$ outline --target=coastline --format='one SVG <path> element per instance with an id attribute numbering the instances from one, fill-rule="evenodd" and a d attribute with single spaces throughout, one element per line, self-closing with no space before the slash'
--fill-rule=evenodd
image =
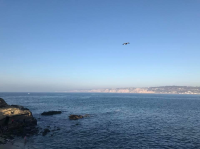
<path id="1" fill-rule="evenodd" d="M 160 86 L 156 87 L 137 87 L 119 88 L 113 88 L 95 89 L 87 89 L 73 90 L 63 91 L 66 92 L 71 92 L 75 93 L 79 92 L 92 93 L 130 93 L 153 94 L 200 94 L 200 87 L 194 86 Z"/>
<path id="2" fill-rule="evenodd" d="M 4 99 L 0 98 L 0 149 L 22 149 L 28 148 L 27 143 L 27 136 L 31 136 L 35 134 L 38 134 L 37 120 L 33 117 L 32 112 L 28 109 L 22 106 L 16 105 L 8 105 L 5 101 Z"/>

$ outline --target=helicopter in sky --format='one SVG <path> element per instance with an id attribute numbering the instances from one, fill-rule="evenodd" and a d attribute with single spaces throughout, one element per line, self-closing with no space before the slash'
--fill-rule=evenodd
<path id="1" fill-rule="evenodd" d="M 131 43 L 127 42 L 125 43 L 121 44 L 123 45 L 126 45 Z"/>

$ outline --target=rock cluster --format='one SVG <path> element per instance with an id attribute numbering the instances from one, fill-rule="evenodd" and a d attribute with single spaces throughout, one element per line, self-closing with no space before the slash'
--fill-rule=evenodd
<path id="1" fill-rule="evenodd" d="M 31 111 L 26 108 L 22 107 L 24 106 L 12 105 L 8 105 L 1 97 L 0 99 L 0 129 L 1 137 L 5 138 L 6 139 L 13 138 L 11 137 L 18 136 L 33 135 L 38 133 L 38 127 L 36 127 L 37 123 L 37 121 L 32 115 Z"/>
<path id="2" fill-rule="evenodd" d="M 13 137 L 16 136 L 27 136 L 36 135 L 40 134 L 44 136 L 48 134 L 46 133 L 57 131 L 61 130 L 59 129 L 61 128 L 55 126 L 53 127 L 55 128 L 50 130 L 50 126 L 46 126 L 49 127 L 42 130 L 41 129 L 42 128 L 37 127 L 37 121 L 33 116 L 30 110 L 22 106 L 16 105 L 8 105 L 1 97 L 0 100 L 0 138 L 4 138 L 6 140 L 15 138 Z M 71 120 L 76 120 L 81 119 L 85 117 L 87 117 L 90 115 L 70 115 L 69 118 Z M 43 116 L 49 115 L 60 114 L 63 112 L 59 111 L 47 111 L 49 112 L 44 112 L 40 115 L 45 115 Z M 0 144 L 2 143 L 0 140 Z M 53 136 L 53 134 L 50 135 Z M 4 144 L 6 142 L 5 140 Z"/>
<path id="3" fill-rule="evenodd" d="M 37 125 L 37 121 L 32 115 L 31 111 L 26 108 L 25 108 L 22 106 L 15 105 L 11 105 L 11 106 L 6 103 L 1 97 L 0 99 L 0 125 L 2 126 L 6 124 L 7 126 L 7 124 L 11 124 L 13 122 L 22 122 L 26 121 L 27 122 L 31 122 L 35 124 L 36 125 Z"/>

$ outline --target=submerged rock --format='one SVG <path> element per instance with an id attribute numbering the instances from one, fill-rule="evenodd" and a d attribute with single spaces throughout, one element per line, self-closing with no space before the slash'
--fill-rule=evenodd
<path id="1" fill-rule="evenodd" d="M 82 119 L 84 117 L 81 115 L 70 115 L 69 118 L 71 120 L 75 120 Z"/>
<path id="2" fill-rule="evenodd" d="M 44 130 L 42 134 L 44 136 L 49 132 L 51 131 L 47 128 L 45 129 Z"/>
<path id="3" fill-rule="evenodd" d="M 48 115 L 61 114 L 63 112 L 59 111 L 47 111 L 49 112 L 44 112 L 40 115 Z"/>

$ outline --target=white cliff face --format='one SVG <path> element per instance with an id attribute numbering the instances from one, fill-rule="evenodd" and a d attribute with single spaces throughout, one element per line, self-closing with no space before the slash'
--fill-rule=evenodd
<path id="1" fill-rule="evenodd" d="M 81 90 L 67 91 L 70 92 L 87 92 L 92 93 L 90 92 L 101 93 L 148 93 L 165 94 L 200 94 L 200 87 L 184 86 L 161 86 L 159 87 L 152 87 L 136 88 L 124 88 L 108 89 L 95 89 L 85 90 Z"/>
<path id="2" fill-rule="evenodd" d="M 104 93 L 155 93 L 154 91 L 150 91 L 146 88 L 119 88 L 115 89 L 98 89 L 84 90 L 75 90 L 70 92 L 89 92 Z"/>

